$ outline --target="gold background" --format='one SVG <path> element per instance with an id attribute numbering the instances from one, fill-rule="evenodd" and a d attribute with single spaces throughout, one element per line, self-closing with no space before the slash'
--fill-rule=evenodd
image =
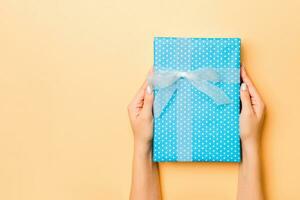
<path id="1" fill-rule="evenodd" d="M 153 49 L 152 42 L 154 36 L 217 37 L 242 37 L 242 60 L 266 101 L 268 113 L 263 140 L 263 159 L 266 190 L 269 198 L 274 200 L 291 199 L 300 199 L 299 183 L 300 177 L 299 125 L 300 99 L 299 91 L 300 83 L 300 28 L 299 1 L 255 0 L 248 1 L 234 0 L 223 1 L 219 0 L 153 0 L 149 1 L 135 0 L 80 0 L 18 0 L 0 0 L 0 200 L 53 200 L 106 199 L 111 200 L 128 199 L 131 171 L 132 145 L 132 134 L 128 123 L 126 107 L 131 98 L 144 79 L 153 59 Z M 238 165 L 225 163 L 169 163 L 160 165 L 164 197 L 168 200 L 194 199 L 227 200 L 235 199 L 237 184 Z"/>

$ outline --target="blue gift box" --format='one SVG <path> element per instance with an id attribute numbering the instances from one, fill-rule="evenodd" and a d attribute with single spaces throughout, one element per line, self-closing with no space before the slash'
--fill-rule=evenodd
<path id="1" fill-rule="evenodd" d="M 240 162 L 239 112 L 240 112 L 240 39 L 238 38 L 185 38 L 163 37 L 155 37 L 154 42 L 154 74 L 161 73 L 159 79 L 164 88 L 154 86 L 154 114 L 153 161 L 158 162 Z M 196 81 L 191 79 L 195 76 L 187 74 L 196 74 L 200 79 Z M 165 83 L 168 78 L 171 86 Z"/>

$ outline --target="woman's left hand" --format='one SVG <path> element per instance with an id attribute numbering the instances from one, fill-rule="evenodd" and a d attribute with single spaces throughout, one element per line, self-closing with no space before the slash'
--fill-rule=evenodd
<path id="1" fill-rule="evenodd" d="M 130 121 L 134 136 L 134 141 L 135 145 L 140 145 L 145 146 L 150 148 L 152 147 L 153 129 L 153 114 L 152 112 L 154 96 L 153 93 L 152 88 L 149 84 L 148 86 L 147 80 L 146 80 L 138 91 L 137 93 L 131 102 L 128 106 L 128 112 Z"/>

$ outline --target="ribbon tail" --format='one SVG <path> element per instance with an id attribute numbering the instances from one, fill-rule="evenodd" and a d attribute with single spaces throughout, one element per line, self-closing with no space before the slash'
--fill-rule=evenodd
<path id="1" fill-rule="evenodd" d="M 193 85 L 199 90 L 207 95 L 212 98 L 215 103 L 219 105 L 225 104 L 229 104 L 232 103 L 231 99 L 227 96 L 223 90 L 207 81 L 191 81 L 192 85 Z"/>
<path id="2" fill-rule="evenodd" d="M 154 117 L 157 118 L 160 116 L 163 110 L 167 105 L 177 88 L 176 89 L 176 84 L 174 84 L 168 87 L 159 89 L 157 92 L 155 96 L 154 103 L 154 108 L 153 113 L 154 111 Z"/>

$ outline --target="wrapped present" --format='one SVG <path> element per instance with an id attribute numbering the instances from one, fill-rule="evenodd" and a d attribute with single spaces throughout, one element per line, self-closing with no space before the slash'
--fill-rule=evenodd
<path id="1" fill-rule="evenodd" d="M 154 73 L 149 79 L 149 83 L 153 85 L 155 98 L 153 111 L 154 115 L 153 161 L 160 162 L 240 162 L 240 154 L 239 120 L 240 104 L 240 38 L 182 38 L 156 37 L 154 40 Z"/>

